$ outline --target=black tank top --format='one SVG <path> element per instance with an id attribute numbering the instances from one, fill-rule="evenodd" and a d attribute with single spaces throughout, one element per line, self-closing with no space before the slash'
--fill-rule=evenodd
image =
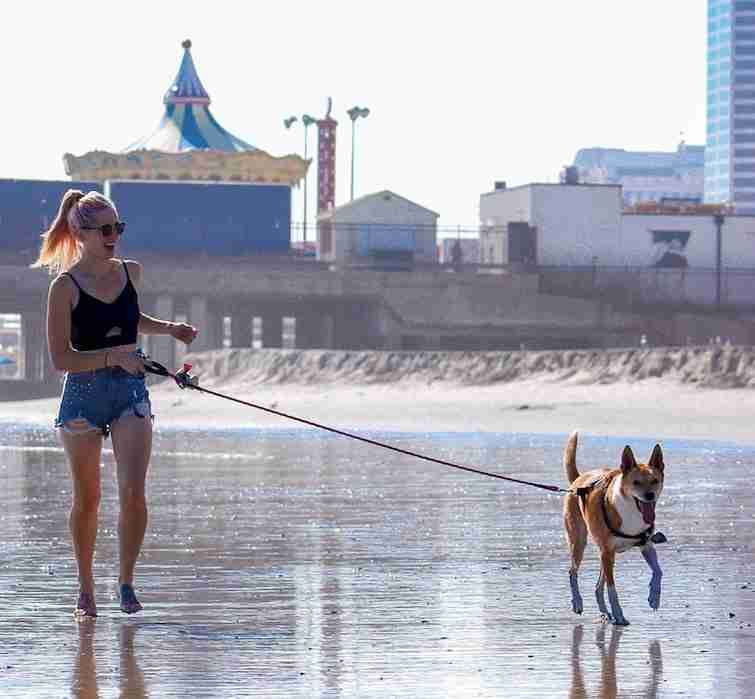
<path id="1" fill-rule="evenodd" d="M 71 343 L 74 349 L 81 351 L 98 350 L 116 346 L 134 344 L 137 339 L 140 312 L 137 292 L 131 281 L 125 260 L 123 264 L 126 275 L 126 285 L 116 300 L 111 303 L 104 302 L 94 297 L 83 290 L 72 274 L 65 272 L 79 289 L 79 300 L 71 315 Z"/>

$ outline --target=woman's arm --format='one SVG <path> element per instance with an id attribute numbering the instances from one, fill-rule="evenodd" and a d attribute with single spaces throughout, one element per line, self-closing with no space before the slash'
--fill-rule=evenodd
<path id="1" fill-rule="evenodd" d="M 139 333 L 151 335 L 172 335 L 172 330 L 176 324 L 170 321 L 162 320 L 150 316 L 143 312 L 140 312 L 138 328 Z"/>
<path id="2" fill-rule="evenodd" d="M 51 283 L 48 296 L 47 315 L 47 328 L 48 348 L 51 361 L 56 370 L 71 372 L 91 371 L 111 366 L 120 366 L 132 373 L 143 372 L 143 362 L 136 357 L 134 353 L 121 350 L 104 350 L 89 352 L 77 352 L 71 345 L 71 313 L 73 289 L 73 283 L 62 274 Z"/>
<path id="3" fill-rule="evenodd" d="M 138 332 L 147 335 L 168 335 L 188 345 L 194 340 L 197 334 L 197 329 L 187 323 L 180 323 L 159 319 L 140 311 L 140 317 L 138 327 Z M 129 259 L 126 263 L 128 267 L 129 273 L 135 288 L 139 289 L 141 285 L 143 269 L 140 263 Z"/>

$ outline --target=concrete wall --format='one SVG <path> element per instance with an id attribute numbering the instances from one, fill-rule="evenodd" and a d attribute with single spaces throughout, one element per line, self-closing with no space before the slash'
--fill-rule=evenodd
<path id="1" fill-rule="evenodd" d="M 616 248 L 616 238 L 621 228 L 621 190 L 618 186 L 548 185 L 534 185 L 533 190 L 532 225 L 536 227 L 537 250 L 537 261 L 539 265 L 580 264 L 590 264 L 595 256 L 601 259 L 613 254 Z"/>

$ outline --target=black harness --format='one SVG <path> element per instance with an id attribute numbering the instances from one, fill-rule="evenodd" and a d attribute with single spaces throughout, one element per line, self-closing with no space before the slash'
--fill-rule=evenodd
<path id="1" fill-rule="evenodd" d="M 654 532 L 655 527 L 652 525 L 642 532 L 636 535 L 629 535 L 613 527 L 610 522 L 606 505 L 605 494 L 601 498 L 601 503 L 604 521 L 611 534 L 618 538 L 633 540 L 636 542 L 632 545 L 644 547 L 649 541 L 656 544 L 665 543 L 668 539 L 660 532 Z M 599 479 L 588 485 L 577 488 L 575 492 L 580 498 L 585 509 L 588 494 L 598 485 L 604 483 L 603 479 Z"/>

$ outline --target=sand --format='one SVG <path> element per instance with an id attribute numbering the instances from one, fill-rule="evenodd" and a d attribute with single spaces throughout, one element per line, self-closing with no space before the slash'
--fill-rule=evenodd
<path id="1" fill-rule="evenodd" d="M 370 353 L 226 350 L 190 356 L 206 388 L 268 408 L 341 429 L 444 432 L 566 433 L 576 428 L 587 434 L 633 437 L 705 439 L 755 444 L 755 390 L 749 385 L 750 379 L 731 381 L 731 374 L 742 376 L 742 369 L 731 371 L 732 364 L 750 366 L 752 352 L 739 350 L 736 363 L 730 355 L 711 359 L 711 349 L 703 349 L 690 360 L 690 350 L 686 350 L 686 367 L 694 363 L 697 369 L 682 375 L 678 370 L 680 350 L 646 353 L 639 360 L 636 352 L 512 353 Z M 150 387 L 157 429 L 273 427 L 292 428 L 297 422 L 196 391 L 180 390 L 171 380 Z M 44 425 L 52 423 L 57 407 L 57 398 L 15 402 L 0 402 L 0 420 Z M 616 371 L 610 367 L 626 367 L 634 362 L 632 371 Z M 720 388 L 739 383 L 748 387 Z"/>

